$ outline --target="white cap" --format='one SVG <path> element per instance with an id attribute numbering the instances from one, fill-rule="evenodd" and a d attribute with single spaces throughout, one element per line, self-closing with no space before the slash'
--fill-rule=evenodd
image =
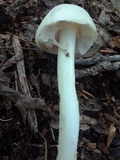
<path id="1" fill-rule="evenodd" d="M 96 28 L 95 25 L 90 16 L 84 9 L 78 6 L 70 4 L 62 4 L 55 7 L 48 13 L 39 26 L 36 33 L 35 40 L 38 47 L 42 50 L 50 53 L 57 54 L 58 50 L 58 46 L 60 46 L 59 41 L 59 36 L 60 30 L 65 28 L 65 29 L 75 23 L 77 30 L 76 46 L 75 53 L 85 54 L 92 45 L 95 40 L 96 40 L 97 36 Z"/>

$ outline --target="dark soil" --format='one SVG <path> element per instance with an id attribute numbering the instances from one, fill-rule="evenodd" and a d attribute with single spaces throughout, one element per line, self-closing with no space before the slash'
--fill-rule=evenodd
<path id="1" fill-rule="evenodd" d="M 119 22 L 120 18 L 120 11 L 111 0 L 92 1 L 90 0 L 40 0 L 31 0 L 27 1 L 23 0 L 6 0 L 8 1 L 1 0 L 0 5 L 0 86 L 0 160 L 55 160 L 57 155 L 58 135 L 59 99 L 57 81 L 57 56 L 52 54 L 45 53 L 38 49 L 34 39 L 37 27 L 50 9 L 59 4 L 64 3 L 76 4 L 76 5 L 81 6 L 87 10 L 93 19 L 96 25 L 98 33 L 98 38 L 93 46 L 84 57 L 78 56 L 75 61 L 76 75 L 76 86 L 80 107 L 81 118 L 78 148 L 78 160 L 120 160 L 120 26 Z"/>

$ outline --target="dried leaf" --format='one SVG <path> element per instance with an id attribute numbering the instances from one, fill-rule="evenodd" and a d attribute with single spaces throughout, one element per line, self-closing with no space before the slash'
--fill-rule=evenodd
<path id="1" fill-rule="evenodd" d="M 98 144 L 98 146 L 99 150 L 103 152 L 104 154 L 109 155 L 109 152 L 104 142 L 102 141 L 101 140 Z"/>
<path id="2" fill-rule="evenodd" d="M 59 120 L 53 120 L 52 118 L 51 123 L 51 127 L 55 129 L 58 129 L 59 127 Z"/>
<path id="3" fill-rule="evenodd" d="M 10 34 L 0 34 L 0 38 L 3 39 L 10 40 L 11 36 Z"/>
<path id="4" fill-rule="evenodd" d="M 109 41 L 109 46 L 112 48 L 120 48 L 120 36 L 115 36 L 117 37 L 112 37 Z"/>
<path id="5" fill-rule="evenodd" d="M 88 143 L 88 145 L 87 146 L 91 149 L 96 149 L 97 148 L 97 144 L 95 143 Z"/>
<path id="6" fill-rule="evenodd" d="M 90 129 L 91 124 L 92 125 L 95 125 L 97 123 L 96 119 L 91 118 L 85 115 L 82 115 L 81 118 L 81 123 L 80 128 L 82 131 L 86 131 L 86 130 Z"/>
<path id="7" fill-rule="evenodd" d="M 102 26 L 100 25 L 95 25 L 97 26 L 98 36 L 96 43 L 100 46 L 105 46 L 106 44 L 107 43 L 108 43 L 110 38 L 112 37 L 110 33 Z"/>
<path id="8" fill-rule="evenodd" d="M 42 81 L 45 85 L 50 86 L 52 78 L 52 75 L 44 73 L 42 74 L 41 75 Z"/>
<path id="9" fill-rule="evenodd" d="M 114 7 L 120 11 L 120 0 L 111 0 L 112 3 Z"/>
<path id="10" fill-rule="evenodd" d="M 120 34 L 120 23 L 116 23 L 111 26 L 110 27 L 113 31 L 119 34 Z"/>
<path id="11" fill-rule="evenodd" d="M 115 137 L 116 129 L 114 125 L 115 124 L 111 124 L 110 126 L 108 135 L 107 140 L 107 147 L 109 147 L 114 137 Z"/>
<path id="12" fill-rule="evenodd" d="M 105 25 L 108 24 L 110 24 L 110 16 L 106 14 L 105 10 L 102 10 L 98 18 L 99 22 Z"/>
<path id="13" fill-rule="evenodd" d="M 9 85 L 10 81 L 10 79 L 14 76 L 14 72 L 5 73 L 0 70 L 0 83 L 6 85 L 6 86 Z"/>

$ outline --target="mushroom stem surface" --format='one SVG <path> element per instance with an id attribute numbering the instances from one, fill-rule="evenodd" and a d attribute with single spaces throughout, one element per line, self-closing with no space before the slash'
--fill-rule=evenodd
<path id="1" fill-rule="evenodd" d="M 64 52 L 61 48 L 58 48 L 58 64 L 57 68 L 58 78 L 58 87 L 60 98 L 60 117 L 59 136 L 58 153 L 57 160 L 76 160 L 77 158 L 77 145 L 78 141 L 79 125 L 79 107 L 75 86 L 75 71 L 74 67 L 75 51 L 76 38 L 77 34 L 77 29 L 73 28 L 63 29 L 60 32 L 59 42 L 62 47 L 66 49 L 65 50 Z"/>

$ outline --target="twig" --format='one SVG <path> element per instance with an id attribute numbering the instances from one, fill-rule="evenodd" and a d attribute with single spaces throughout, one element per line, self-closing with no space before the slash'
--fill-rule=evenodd
<path id="1" fill-rule="evenodd" d="M 112 116 L 106 113 L 104 115 L 106 120 L 120 127 L 120 121 L 115 118 Z"/>
<path id="2" fill-rule="evenodd" d="M 76 70 L 76 78 L 80 78 L 92 75 L 93 76 L 94 76 L 101 73 L 101 72 L 110 71 L 115 71 L 119 69 L 120 67 L 120 62 L 112 62 L 108 61 L 104 61 L 100 63 L 99 63 L 96 65 L 92 67 L 87 68 L 80 70 Z"/>
<path id="3" fill-rule="evenodd" d="M 120 61 L 120 55 L 109 56 L 105 56 L 101 55 L 99 53 L 94 56 L 89 58 L 84 58 L 76 59 L 75 61 L 76 65 L 81 65 L 88 66 L 92 65 L 105 61 L 115 62 Z"/>
<path id="4" fill-rule="evenodd" d="M 3 122 L 8 122 L 14 119 L 12 118 L 11 118 L 4 120 L 0 118 L 0 121 Z"/>
<path id="5" fill-rule="evenodd" d="M 56 114 L 55 116 L 54 114 L 51 109 L 50 111 L 48 108 L 48 105 L 46 108 L 44 100 L 41 98 L 34 98 L 30 96 L 21 94 L 21 93 L 15 90 L 3 85 L 4 84 L 0 84 L 0 95 L 5 97 L 13 102 L 15 106 L 19 109 L 21 108 L 26 109 L 39 109 L 43 111 L 49 115 L 51 117 L 56 120 L 57 118 Z"/>
<path id="6" fill-rule="evenodd" d="M 18 77 L 20 85 L 20 88 L 23 93 L 27 95 L 31 96 L 27 81 L 26 75 L 25 73 L 24 60 L 22 59 L 17 63 L 17 69 Z M 37 120 L 35 111 L 33 110 L 28 110 L 28 121 L 30 125 L 32 131 L 33 129 L 35 133 L 36 131 L 37 133 L 38 129 Z M 21 57 L 23 57 L 23 52 L 21 48 L 21 45 L 17 36 L 13 36 L 13 41 L 14 51 L 16 55 L 21 55 Z"/>
<path id="7" fill-rule="evenodd" d="M 47 160 L 47 142 L 43 135 L 39 132 L 38 132 L 43 139 L 44 139 L 45 145 L 45 160 Z"/>
<path id="8" fill-rule="evenodd" d="M 28 47 L 21 47 L 22 49 L 29 50 L 33 50 L 38 51 L 38 48 L 34 48 L 30 47 L 32 48 Z M 5 49 L 3 50 L 9 49 L 13 49 L 15 47 L 11 46 L 6 46 L 4 47 L 0 47 L 0 49 Z"/>
<path id="9" fill-rule="evenodd" d="M 90 98 L 95 98 L 93 95 L 85 90 L 82 89 L 81 92 L 82 92 L 88 96 L 92 97 Z"/>

